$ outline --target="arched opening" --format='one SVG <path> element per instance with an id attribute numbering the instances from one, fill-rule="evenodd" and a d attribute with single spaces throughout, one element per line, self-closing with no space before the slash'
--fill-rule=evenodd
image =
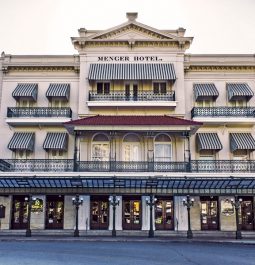
<path id="1" fill-rule="evenodd" d="M 102 134 L 98 134 L 94 136 L 92 142 L 92 161 L 109 161 L 110 150 L 110 146 L 109 139 L 106 135 Z"/>
<path id="2" fill-rule="evenodd" d="M 154 155 L 155 161 L 160 162 L 170 162 L 172 159 L 172 143 L 171 139 L 168 135 L 164 134 L 159 134 L 161 135 L 156 136 L 154 142 Z"/>
<path id="3" fill-rule="evenodd" d="M 125 136 L 123 140 L 123 155 L 124 161 L 140 161 L 141 159 L 141 145 L 139 137 L 135 134 L 129 134 Z"/>

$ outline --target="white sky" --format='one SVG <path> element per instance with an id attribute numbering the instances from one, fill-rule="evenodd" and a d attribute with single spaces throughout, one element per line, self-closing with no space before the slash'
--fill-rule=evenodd
<path id="1" fill-rule="evenodd" d="M 138 12 L 138 17 L 137 21 L 159 29 L 176 29 L 180 27 L 186 28 L 186 36 L 194 36 L 193 46 L 186 52 L 193 53 L 228 53 L 255 54 L 255 0 L 0 0 L 0 52 L 4 51 L 9 54 L 77 54 L 71 43 L 70 37 L 78 36 L 77 29 L 83 27 L 87 29 L 106 29 L 122 23 L 126 21 L 126 12 Z"/>

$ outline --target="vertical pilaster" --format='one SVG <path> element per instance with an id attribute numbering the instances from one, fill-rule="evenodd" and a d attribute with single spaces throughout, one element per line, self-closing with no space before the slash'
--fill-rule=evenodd
<path id="1" fill-rule="evenodd" d="M 119 206 L 116 206 L 116 216 L 115 223 L 116 221 L 115 225 L 116 230 L 122 230 L 122 196 L 116 196 L 116 199 L 119 200 Z M 113 208 L 114 207 L 110 206 L 109 223 L 109 230 L 112 230 L 113 226 Z M 112 199 L 112 196 L 109 197 Z"/>
<path id="2" fill-rule="evenodd" d="M 82 196 L 83 200 L 83 204 L 81 206 L 80 204 L 79 213 L 79 217 L 78 222 L 79 230 L 86 230 L 86 231 L 90 229 L 90 196 L 86 195 L 84 195 L 80 194 L 80 199 Z"/>

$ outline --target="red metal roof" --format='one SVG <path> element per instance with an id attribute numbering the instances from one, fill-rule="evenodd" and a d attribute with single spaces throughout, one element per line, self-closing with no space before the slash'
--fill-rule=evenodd
<path id="1" fill-rule="evenodd" d="M 199 126 L 203 123 L 184 119 L 169 116 L 165 115 L 163 116 L 149 115 L 144 116 L 138 115 L 140 116 L 134 115 L 97 115 L 95 116 L 91 116 L 76 120 L 64 123 L 64 125 L 85 126 L 151 126 L 149 125 L 156 126 L 176 125 L 191 126 Z"/>

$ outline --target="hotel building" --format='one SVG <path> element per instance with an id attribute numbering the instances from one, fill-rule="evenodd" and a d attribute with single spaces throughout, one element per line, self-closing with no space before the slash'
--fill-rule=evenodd
<path id="1" fill-rule="evenodd" d="M 71 233 L 76 225 L 76 209 L 71 198 L 77 195 L 83 198 L 83 204 L 79 205 L 78 226 L 81 235 L 110 235 L 114 224 L 118 235 L 147 235 L 151 226 L 155 231 L 155 235 L 185 235 L 190 220 L 191 230 L 198 235 L 230 235 L 239 229 L 243 236 L 255 236 L 254 206 L 255 202 L 255 99 L 255 58 L 253 54 L 247 55 L 230 54 L 225 55 L 213 54 L 203 55 L 186 53 L 194 38 L 185 36 L 185 29 L 161 30 L 137 22 L 137 13 L 127 13 L 127 22 L 106 30 L 95 30 L 79 29 L 79 36 L 70 38 L 78 54 L 61 56 L 57 55 L 13 55 L 2 53 L 0 60 L 0 168 L 0 233 L 22 233 L 30 226 L 32 234 Z M 189 212 L 184 204 L 188 194 L 193 203 Z M 111 207 L 113 197 L 119 204 L 115 207 Z"/>

